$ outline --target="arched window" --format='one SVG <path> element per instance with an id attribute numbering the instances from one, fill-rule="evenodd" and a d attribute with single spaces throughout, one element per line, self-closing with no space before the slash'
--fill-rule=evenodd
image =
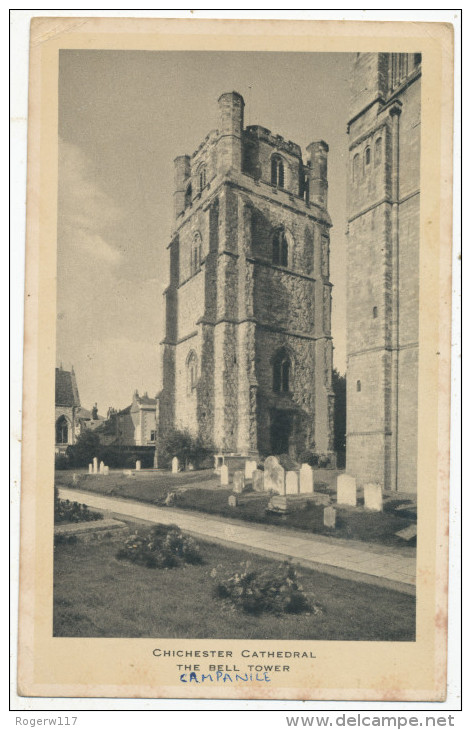
<path id="1" fill-rule="evenodd" d="M 373 309 L 373 318 L 377 318 L 378 316 L 378 310 L 377 306 L 374 306 Z"/>
<path id="2" fill-rule="evenodd" d="M 272 241 L 272 263 L 283 266 L 288 266 L 288 250 L 289 252 L 288 242 L 285 231 L 282 229 L 278 229 L 274 234 Z"/>
<path id="3" fill-rule="evenodd" d="M 366 146 L 364 158 L 365 160 L 365 167 L 370 165 L 371 159 L 371 150 L 369 146 L 367 148 Z"/>
<path id="4" fill-rule="evenodd" d="M 353 182 L 357 182 L 359 178 L 360 160 L 360 156 L 357 152 L 354 157 L 353 160 Z"/>
<path id="5" fill-rule="evenodd" d="M 191 182 L 187 187 L 185 193 L 185 209 L 191 205 L 192 203 L 192 189 Z"/>
<path id="6" fill-rule="evenodd" d="M 375 166 L 379 166 L 381 162 L 382 158 L 382 138 L 380 137 L 376 139 L 375 144 L 375 157 L 374 162 Z"/>
<path id="7" fill-rule="evenodd" d="M 68 422 L 65 416 L 61 416 L 56 423 L 56 444 L 69 444 L 69 427 Z"/>
<path id="8" fill-rule="evenodd" d="M 196 353 L 192 349 L 188 355 L 186 364 L 187 366 L 187 386 L 188 394 L 191 395 L 195 390 L 197 385 L 198 373 L 198 359 Z"/>
<path id="9" fill-rule="evenodd" d="M 309 197 L 310 189 L 309 176 L 305 176 L 304 181 L 304 194 L 303 196 L 305 201 L 308 203 L 310 198 Z"/>
<path id="10" fill-rule="evenodd" d="M 288 393 L 290 390 L 290 382 L 292 375 L 292 367 L 290 355 L 285 348 L 281 348 L 276 354 L 273 360 L 273 391 L 280 393 Z"/>
<path id="11" fill-rule="evenodd" d="M 191 251 L 190 270 L 192 275 L 198 272 L 201 266 L 202 254 L 202 240 L 201 235 L 198 231 L 194 234 Z"/>
<path id="12" fill-rule="evenodd" d="M 356 388 L 357 392 L 361 392 L 361 381 L 359 380 L 357 380 L 356 384 Z"/>
<path id="13" fill-rule="evenodd" d="M 199 189 L 201 193 L 206 186 L 207 174 L 207 170 L 205 165 L 201 165 L 198 172 L 199 178 Z"/>
<path id="14" fill-rule="evenodd" d="M 279 155 L 273 155 L 271 162 L 271 180 L 272 184 L 283 189 L 284 185 L 284 165 L 282 159 Z"/>

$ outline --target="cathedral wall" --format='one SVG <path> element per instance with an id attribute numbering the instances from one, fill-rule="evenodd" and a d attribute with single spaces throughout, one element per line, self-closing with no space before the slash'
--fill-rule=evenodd
<path id="1" fill-rule="evenodd" d="M 194 337 L 190 338 L 176 346 L 176 372 L 175 395 L 175 421 L 177 429 L 188 429 L 192 434 L 196 435 L 198 431 L 197 414 L 197 382 L 192 389 L 190 378 L 188 364 L 188 359 L 191 352 L 195 352 L 197 359 L 197 366 L 198 380 L 201 375 L 201 338 L 199 334 Z"/>

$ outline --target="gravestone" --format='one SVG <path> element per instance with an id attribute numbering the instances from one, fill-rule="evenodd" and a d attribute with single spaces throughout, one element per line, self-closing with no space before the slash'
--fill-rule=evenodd
<path id="1" fill-rule="evenodd" d="M 171 506 L 175 504 L 176 500 L 176 493 L 174 492 L 169 492 L 166 497 L 164 504 L 167 506 Z"/>
<path id="2" fill-rule="evenodd" d="M 414 523 L 409 525 L 405 528 L 395 533 L 396 536 L 407 541 L 408 541 L 417 536 L 417 525 L 418 524 Z"/>
<path id="3" fill-rule="evenodd" d="M 330 528 L 335 528 L 336 524 L 336 512 L 335 507 L 329 506 L 324 508 L 323 518 L 324 520 L 324 526 Z"/>
<path id="4" fill-rule="evenodd" d="M 300 493 L 314 493 L 314 473 L 312 467 L 308 464 L 304 463 L 301 467 L 299 474 L 300 482 Z"/>
<path id="5" fill-rule="evenodd" d="M 227 486 L 229 483 L 229 473 L 228 468 L 224 463 L 220 468 L 220 485 L 223 486 Z"/>
<path id="6" fill-rule="evenodd" d="M 382 512 L 383 508 L 382 487 L 378 484 L 365 484 L 364 487 L 364 506 L 366 510 Z"/>
<path id="7" fill-rule="evenodd" d="M 89 464 L 89 474 L 92 474 L 93 472 L 93 464 Z"/>
<path id="8" fill-rule="evenodd" d="M 255 492 L 264 492 L 264 472 L 258 469 L 255 469 L 252 474 L 252 487 Z"/>
<path id="9" fill-rule="evenodd" d="M 337 503 L 352 506 L 356 506 L 357 501 L 356 494 L 356 479 L 353 477 L 346 474 L 338 475 L 337 482 Z"/>
<path id="10" fill-rule="evenodd" d="M 123 475 L 127 477 L 133 477 L 133 473 L 132 470 L 128 469 L 124 469 L 126 470 L 123 470 Z"/>
<path id="11" fill-rule="evenodd" d="M 247 479 L 251 479 L 252 477 L 253 472 L 257 467 L 257 462 L 252 460 L 245 462 L 245 478 Z"/>
<path id="12" fill-rule="evenodd" d="M 228 505 L 231 507 L 237 507 L 238 503 L 238 499 L 236 494 L 230 494 L 228 498 Z"/>
<path id="13" fill-rule="evenodd" d="M 93 473 L 96 474 L 98 473 L 98 461 L 97 457 L 94 457 L 93 460 Z"/>
<path id="14" fill-rule="evenodd" d="M 104 475 L 109 475 L 109 466 L 105 465 L 104 468 Z"/>
<path id="15" fill-rule="evenodd" d="M 268 504 L 268 509 L 273 511 L 284 512 L 288 512 L 288 501 L 286 497 L 279 495 L 273 495 Z"/>
<path id="16" fill-rule="evenodd" d="M 99 470 L 100 474 L 103 474 L 104 472 L 104 462 L 102 461 L 101 460 Z"/>
<path id="17" fill-rule="evenodd" d="M 78 475 L 75 473 L 74 473 L 72 478 L 73 484 L 77 484 L 78 482 Z"/>
<path id="18" fill-rule="evenodd" d="M 297 495 L 299 492 L 299 481 L 298 472 L 294 471 L 288 471 L 286 474 L 286 495 Z"/>
<path id="19" fill-rule="evenodd" d="M 142 470 L 141 469 L 141 462 L 142 461 L 138 460 L 136 462 L 136 471 Z"/>
<path id="20" fill-rule="evenodd" d="M 272 490 L 283 495 L 285 492 L 285 471 L 275 456 L 268 456 L 264 463 L 264 490 L 267 491 Z"/>
<path id="21" fill-rule="evenodd" d="M 233 477 L 233 491 L 236 493 L 242 493 L 245 487 L 245 479 L 244 472 L 240 471 L 235 471 Z"/>
<path id="22" fill-rule="evenodd" d="M 177 457 L 175 455 L 172 460 L 171 471 L 172 469 L 172 474 L 174 474 L 178 473 L 179 469 L 179 461 Z"/>

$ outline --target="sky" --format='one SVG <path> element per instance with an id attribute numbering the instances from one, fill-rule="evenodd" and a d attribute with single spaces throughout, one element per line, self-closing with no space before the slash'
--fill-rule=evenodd
<path id="1" fill-rule="evenodd" d="M 333 224 L 331 232 L 331 280 L 333 284 L 332 332 L 334 343 L 334 367 L 345 372 L 345 263 L 347 124 L 352 53 L 182 52 L 63 50 L 60 54 L 59 81 L 59 138 L 57 363 L 67 369 L 74 365 L 82 405 L 88 409 L 97 401 L 100 413 L 106 415 L 108 407 L 122 408 L 130 404 L 134 390 L 154 396 L 160 388 L 160 342 L 164 335 L 165 310 L 162 293 L 168 283 L 168 246 L 173 222 L 173 158 L 193 152 L 210 130 L 218 127 L 218 96 L 227 91 L 238 91 L 245 99 L 245 125 L 259 124 L 301 145 L 305 161 L 307 144 L 322 139 L 329 143 L 329 211 Z"/>

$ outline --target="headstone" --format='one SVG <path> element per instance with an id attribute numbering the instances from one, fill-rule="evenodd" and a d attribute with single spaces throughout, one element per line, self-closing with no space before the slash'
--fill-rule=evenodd
<path id="1" fill-rule="evenodd" d="M 272 490 L 283 495 L 285 492 L 285 471 L 275 456 L 268 456 L 264 463 L 264 490 L 267 491 Z"/>
<path id="2" fill-rule="evenodd" d="M 284 496 L 278 495 L 274 495 L 270 500 L 268 505 L 268 509 L 273 511 L 288 512 L 288 499 Z"/>
<path id="3" fill-rule="evenodd" d="M 92 474 L 93 472 L 93 464 L 90 463 L 89 466 L 89 474 Z"/>
<path id="4" fill-rule="evenodd" d="M 93 474 L 97 474 L 98 472 L 98 461 L 97 457 L 94 457 L 93 460 Z"/>
<path id="5" fill-rule="evenodd" d="M 220 485 L 223 486 L 227 486 L 229 483 L 229 475 L 228 468 L 224 463 L 220 468 Z"/>
<path id="6" fill-rule="evenodd" d="M 336 512 L 335 507 L 329 506 L 324 508 L 323 519 L 324 517 L 324 526 L 330 528 L 335 528 L 336 524 Z"/>
<path id="7" fill-rule="evenodd" d="M 78 475 L 75 473 L 74 473 L 72 478 L 73 484 L 77 484 L 78 482 Z"/>
<path id="8" fill-rule="evenodd" d="M 252 460 L 250 460 L 245 462 L 245 478 L 247 479 L 251 479 L 252 477 L 253 472 L 257 467 L 257 462 Z"/>
<path id="9" fill-rule="evenodd" d="M 228 498 L 228 505 L 231 507 L 237 507 L 238 503 L 238 499 L 236 494 L 231 494 Z"/>
<path id="10" fill-rule="evenodd" d="M 166 497 L 164 504 L 167 506 L 171 506 L 175 504 L 176 500 L 176 493 L 174 492 L 169 492 Z"/>
<path id="11" fill-rule="evenodd" d="M 126 469 L 124 470 L 123 471 L 123 475 L 127 477 L 132 477 L 133 475 L 132 470 Z"/>
<path id="12" fill-rule="evenodd" d="M 364 507 L 368 510 L 382 512 L 383 510 L 383 505 L 382 488 L 380 484 L 365 484 L 364 487 Z"/>
<path id="13" fill-rule="evenodd" d="M 100 465 L 99 470 L 100 474 L 103 474 L 104 472 L 104 462 L 102 461 L 100 461 Z"/>
<path id="14" fill-rule="evenodd" d="M 414 523 L 394 534 L 397 536 L 407 541 L 408 541 L 417 536 L 417 525 L 418 524 Z"/>
<path id="15" fill-rule="evenodd" d="M 104 467 L 104 475 L 109 475 L 109 467 L 110 466 L 106 465 Z"/>
<path id="16" fill-rule="evenodd" d="M 288 471 L 286 474 L 286 495 L 293 495 L 291 494 L 297 495 L 299 492 L 299 481 L 298 472 L 294 471 Z"/>
<path id="17" fill-rule="evenodd" d="M 244 472 L 240 471 L 235 471 L 233 477 L 233 491 L 236 493 L 242 493 L 245 487 L 245 479 Z"/>
<path id="18" fill-rule="evenodd" d="M 172 474 L 174 474 L 178 473 L 179 469 L 179 461 L 177 457 L 175 455 L 172 460 Z"/>
<path id="19" fill-rule="evenodd" d="M 314 493 L 314 472 L 312 467 L 308 464 L 304 463 L 301 467 L 299 475 L 300 479 L 300 493 Z"/>
<path id="20" fill-rule="evenodd" d="M 252 474 L 252 487 L 255 492 L 264 492 L 264 472 L 258 469 L 255 469 Z"/>
<path id="21" fill-rule="evenodd" d="M 141 462 L 142 461 L 138 460 L 136 462 L 136 471 L 142 470 L 141 469 Z"/>
<path id="22" fill-rule="evenodd" d="M 356 494 L 356 479 L 353 477 L 346 474 L 338 475 L 337 482 L 337 503 L 352 506 L 356 506 L 357 501 Z"/>

